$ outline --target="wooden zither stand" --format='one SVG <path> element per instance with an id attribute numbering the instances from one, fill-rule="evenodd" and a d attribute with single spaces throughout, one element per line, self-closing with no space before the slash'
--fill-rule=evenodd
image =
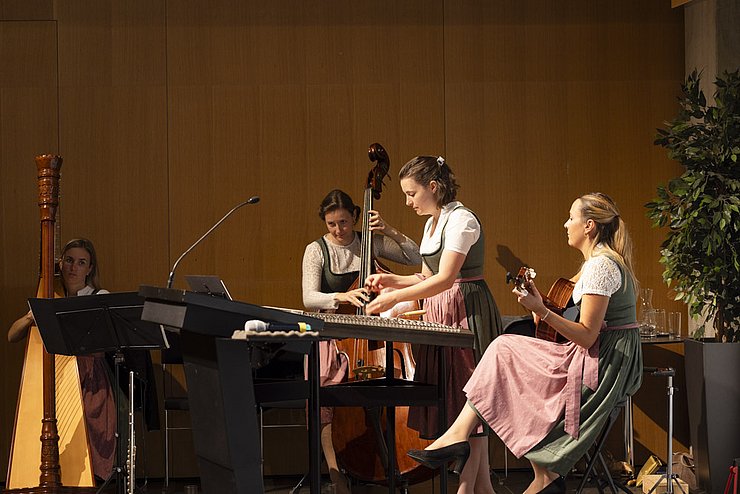
<path id="1" fill-rule="evenodd" d="M 77 361 L 75 357 L 48 354 L 45 350 L 38 329 L 33 325 L 28 334 L 16 412 L 5 492 L 14 494 L 37 493 L 47 494 L 72 492 L 79 493 L 96 492 L 87 431 L 84 419 L 82 397 Z M 41 222 L 40 275 L 37 297 L 50 298 L 63 296 L 60 279 L 55 270 L 58 239 L 55 234 L 56 216 L 59 200 L 59 183 L 62 158 L 54 155 L 36 156 L 38 172 L 39 202 Z"/>

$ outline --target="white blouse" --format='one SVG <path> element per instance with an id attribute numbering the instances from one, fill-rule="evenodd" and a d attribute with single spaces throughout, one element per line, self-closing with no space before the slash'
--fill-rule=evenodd
<path id="1" fill-rule="evenodd" d="M 622 284 L 622 277 L 621 272 L 617 263 L 606 255 L 598 255 L 587 260 L 583 265 L 580 277 L 574 288 L 572 297 L 575 303 L 579 302 L 583 295 L 587 294 L 608 296 L 609 297 L 619 290 Z"/>
<path id="2" fill-rule="evenodd" d="M 474 214 L 461 207 L 455 210 L 459 206 L 464 206 L 460 201 L 454 201 L 443 206 L 434 232 L 430 233 L 432 225 L 433 218 L 429 218 L 425 226 L 424 233 L 420 248 L 422 255 L 428 255 L 438 252 L 442 239 L 442 231 L 446 232 L 444 250 L 449 250 L 466 255 L 472 246 L 480 237 L 480 225 Z"/>
<path id="3" fill-rule="evenodd" d="M 86 285 L 86 286 L 79 290 L 76 295 L 79 296 L 83 296 L 97 294 L 106 294 L 110 293 L 110 292 L 104 289 L 102 289 L 98 290 L 96 294 L 95 292 L 94 294 L 95 290 L 91 285 Z"/>

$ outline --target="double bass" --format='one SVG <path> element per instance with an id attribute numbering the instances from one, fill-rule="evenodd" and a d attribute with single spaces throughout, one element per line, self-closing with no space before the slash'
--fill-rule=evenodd
<path id="1" fill-rule="evenodd" d="M 435 471 L 425 468 L 405 455 L 411 449 L 423 449 L 433 441 L 420 438 L 418 433 L 407 426 L 408 407 L 395 407 L 394 423 L 396 432 L 394 472 L 387 472 L 388 451 L 385 439 L 386 409 L 379 407 L 336 407 L 332 422 L 332 438 L 338 463 L 351 477 L 366 482 L 382 484 L 393 474 L 403 484 L 410 485 L 427 480 L 435 475 Z M 350 289 L 357 288 L 371 273 L 389 271 L 372 256 L 372 236 L 367 219 L 368 211 L 373 210 L 373 200 L 380 199 L 384 179 L 390 168 L 390 161 L 384 148 L 379 143 L 371 144 L 368 152 L 370 160 L 376 163 L 369 174 L 364 192 L 361 258 L 361 266 L 358 279 Z M 352 339 L 337 341 L 338 351 L 347 355 L 349 366 L 349 381 L 381 378 L 386 374 L 386 342 Z M 409 343 L 393 342 L 393 352 L 394 377 L 409 380 L 413 379 L 415 364 Z M 347 308 L 339 311 L 347 313 Z M 349 306 L 353 312 L 355 307 Z"/>

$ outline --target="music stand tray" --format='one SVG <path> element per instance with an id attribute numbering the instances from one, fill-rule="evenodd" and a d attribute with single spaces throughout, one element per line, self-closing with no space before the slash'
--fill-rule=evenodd
<path id="1" fill-rule="evenodd" d="M 29 298 L 29 304 L 48 353 L 67 355 L 83 355 L 98 352 L 116 351 L 122 349 L 156 349 L 169 347 L 165 333 L 158 324 L 140 320 L 145 300 L 135 292 L 116 293 L 51 299 L 37 298 Z"/>

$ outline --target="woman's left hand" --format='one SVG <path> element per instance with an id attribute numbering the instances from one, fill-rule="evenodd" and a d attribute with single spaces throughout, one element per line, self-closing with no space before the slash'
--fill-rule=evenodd
<path id="1" fill-rule="evenodd" d="M 398 302 L 395 298 L 394 291 L 388 291 L 390 292 L 381 293 L 374 299 L 365 306 L 365 312 L 367 315 L 378 314 L 394 307 Z"/>
<path id="2" fill-rule="evenodd" d="M 533 281 L 530 280 L 524 283 L 524 291 L 516 287 L 511 291 L 517 296 L 517 301 L 524 307 L 538 316 L 545 314 L 548 310 L 544 304 L 542 297 Z"/>
<path id="3" fill-rule="evenodd" d="M 388 226 L 381 216 L 379 212 L 375 210 L 368 210 L 368 221 L 369 229 L 372 231 L 378 230 L 379 231 L 385 233 L 385 231 Z"/>

